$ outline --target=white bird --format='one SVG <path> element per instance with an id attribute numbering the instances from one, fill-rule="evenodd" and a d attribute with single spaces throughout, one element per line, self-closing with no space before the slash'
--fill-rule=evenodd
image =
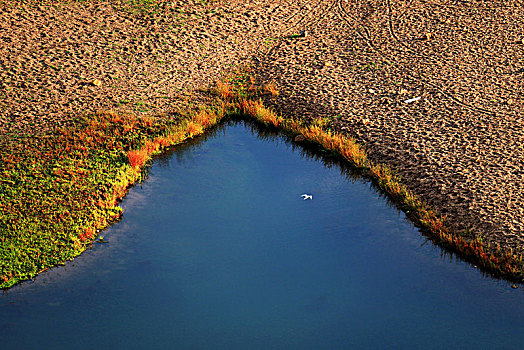
<path id="1" fill-rule="evenodd" d="M 312 195 L 306 194 L 302 194 L 301 196 L 304 200 L 311 199 L 311 200 L 313 199 Z"/>

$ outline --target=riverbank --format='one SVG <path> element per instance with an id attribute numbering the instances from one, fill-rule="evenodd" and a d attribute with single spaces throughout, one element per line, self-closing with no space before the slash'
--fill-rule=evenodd
<path id="1" fill-rule="evenodd" d="M 370 5 L 362 9 L 351 2 L 258 2 L 247 5 L 242 2 L 175 2 L 165 3 L 130 1 L 86 2 L 15 2 L 2 2 L 0 62 L 3 68 L 0 133 L 3 153 L 31 139 L 51 134 L 56 127 L 72 126 L 79 117 L 110 110 L 106 115 L 118 116 L 132 113 L 152 125 L 168 121 L 179 112 L 206 103 L 206 88 L 239 64 L 254 66 L 255 86 L 274 81 L 279 88 L 279 95 L 266 94 L 264 102 L 287 116 L 309 123 L 314 119 L 325 128 L 356 138 L 374 162 L 387 164 L 397 171 L 408 190 L 447 218 L 451 230 L 474 240 L 479 233 L 492 248 L 499 245 L 504 252 L 521 252 L 523 236 L 522 186 L 524 182 L 523 133 L 520 117 L 522 85 L 519 79 L 523 47 L 516 36 L 522 22 L 518 6 L 509 4 L 490 10 L 482 4 L 459 4 L 444 8 L 435 2 L 424 16 L 416 16 L 422 4 L 403 10 L 394 3 Z M 477 30 L 463 30 L 466 20 L 470 28 L 486 24 L 479 19 L 497 15 L 502 10 L 507 16 L 498 16 L 495 22 L 512 22 L 504 29 L 479 37 Z M 494 43 L 505 44 L 506 51 L 495 50 Z M 424 27 L 415 23 L 421 18 L 427 18 Z M 476 68 L 484 72 L 470 79 Z M 477 68 L 478 56 L 483 66 Z"/>

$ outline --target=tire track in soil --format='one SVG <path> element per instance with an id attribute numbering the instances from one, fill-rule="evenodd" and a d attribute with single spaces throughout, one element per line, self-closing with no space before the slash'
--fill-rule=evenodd
<path id="1" fill-rule="evenodd" d="M 265 37 L 268 38 L 276 37 L 276 33 L 280 33 L 288 31 L 297 26 L 298 22 L 302 21 L 305 15 L 299 16 L 303 13 L 303 9 L 307 6 L 307 3 L 303 5 L 299 5 L 299 8 L 295 10 L 291 10 L 289 14 L 282 10 L 284 18 L 279 22 L 278 26 L 272 25 L 269 21 L 265 21 L 261 24 L 264 28 L 263 32 Z M 277 9 L 287 8 L 276 3 L 275 7 L 266 14 L 269 18 L 276 16 Z M 206 57 L 203 61 L 204 65 L 206 63 L 211 64 L 218 58 L 219 53 Z M 248 54 L 247 56 L 251 55 L 256 57 L 261 56 L 263 44 L 261 44 L 252 52 L 256 55 Z M 232 8 L 233 10 L 246 9 L 246 4 L 240 4 Z M 286 3 L 287 7 L 291 4 L 297 2 L 287 1 Z M 298 18 L 297 22 L 290 25 L 297 16 Z"/>
<path id="2" fill-rule="evenodd" d="M 523 96 L 523 92 L 518 90 L 518 83 L 513 86 L 507 87 L 499 83 L 510 79 L 519 71 L 515 69 L 504 72 L 490 72 L 480 75 L 471 67 L 471 62 L 454 62 L 448 57 L 441 56 L 440 46 L 430 44 L 434 39 L 421 37 L 409 38 L 409 33 L 405 40 L 401 40 L 394 27 L 393 22 L 400 23 L 407 11 L 405 10 L 393 20 L 392 0 L 388 0 L 388 14 L 390 18 L 390 29 L 399 44 L 415 56 L 427 59 L 426 66 L 434 65 L 441 68 L 433 73 L 456 71 L 461 78 L 460 83 L 451 79 L 448 85 L 455 88 L 445 89 L 446 93 L 458 103 L 481 112 L 509 117 L 516 117 L 514 109 L 507 107 L 504 103 L 500 104 L 486 99 L 485 94 L 475 94 L 475 87 L 489 90 L 488 84 L 498 85 L 503 95 L 510 95 Z M 475 48 L 475 52 L 480 51 L 473 60 L 485 60 L 485 47 L 508 47 L 508 57 L 516 58 L 522 56 L 522 52 L 516 55 L 509 53 L 517 45 L 516 34 L 519 30 L 510 30 L 501 26 L 500 31 L 491 30 L 494 32 L 506 32 L 502 34 L 476 34 L 475 31 L 482 31 L 481 24 L 476 28 L 470 22 L 484 17 L 488 18 L 492 15 L 499 16 L 499 13 L 492 10 L 513 12 L 514 6 L 507 2 L 498 3 L 494 1 L 492 7 L 486 6 L 486 2 L 461 3 L 455 6 L 455 11 L 450 11 L 449 0 L 445 5 L 433 0 L 423 14 L 428 14 L 426 29 L 429 33 L 437 36 L 444 35 L 448 32 L 455 33 L 456 37 L 450 38 L 466 52 Z M 469 85 L 469 89 L 454 94 L 453 91 L 465 83 Z M 427 75 L 424 78 L 426 82 L 435 86 L 443 86 L 441 78 L 439 83 L 432 83 Z M 518 19 L 519 24 L 515 27 L 522 29 L 523 21 Z M 496 18 L 492 21 L 485 18 L 485 22 L 500 22 Z M 490 62 L 484 62 L 484 69 L 489 68 Z M 482 81 L 493 75 L 490 83 Z M 514 35 L 513 39 L 508 39 L 507 34 Z M 498 40 L 496 45 L 488 41 L 493 40 Z M 433 79 L 441 74 L 431 74 Z M 474 105 L 483 103 L 484 107 L 478 107 Z M 405 3 L 396 1 L 399 7 Z M 475 104 L 464 102 L 475 100 Z M 444 15 L 453 13 L 446 19 Z M 431 53 L 420 52 L 427 49 Z M 481 10 L 485 16 L 478 15 Z M 506 75 L 506 79 L 502 79 L 502 75 Z M 400 24 L 394 26 L 400 29 Z M 418 11 L 419 18 L 422 11 Z M 469 21 L 468 16 L 474 18 Z M 448 72 L 446 76 L 453 76 Z M 471 26 L 476 30 L 470 30 Z"/>
<path id="3" fill-rule="evenodd" d="M 46 132 L 54 127 L 68 124 L 76 114 L 92 113 L 98 110 L 108 109 L 145 115 L 165 115 L 175 112 L 191 99 L 200 99 L 198 88 L 209 86 L 229 72 L 234 65 L 245 62 L 270 33 L 278 33 L 295 14 L 294 22 L 300 18 L 302 2 L 260 0 L 256 2 L 237 0 L 222 2 L 210 2 L 209 6 L 195 0 L 166 2 L 166 8 L 160 13 L 132 14 L 122 8 L 123 4 L 119 0 L 58 3 L 55 8 L 53 1 L 15 0 L 11 3 L 0 4 L 0 133 L 0 142 L 8 132 L 23 133 Z M 95 86 L 92 82 L 98 80 L 103 84 Z"/>
<path id="4" fill-rule="evenodd" d="M 431 87 L 450 99 L 457 104 L 462 106 L 470 110 L 495 116 L 499 114 L 506 116 L 512 115 L 503 111 L 497 112 L 493 109 L 487 109 L 479 107 L 463 102 L 463 99 L 457 97 L 451 93 L 452 87 L 445 89 L 439 85 L 431 82 L 428 78 L 420 74 L 418 76 L 413 74 L 406 70 L 406 74 L 411 78 Z M 388 11 L 388 19 L 390 35 L 395 40 L 411 54 L 428 60 L 433 64 L 447 65 L 445 62 L 436 58 L 414 50 L 407 45 L 398 38 L 393 27 L 393 21 L 391 13 L 391 0 L 386 0 Z M 375 46 L 371 38 L 371 34 L 365 29 L 366 35 L 359 33 L 362 38 L 368 41 L 370 47 L 391 64 L 396 65 L 401 69 L 405 69 L 394 61 L 395 59 L 382 50 Z M 356 21 L 358 20 L 346 10 L 343 5 L 343 0 L 338 0 L 338 9 L 340 12 L 342 19 L 346 21 L 346 16 L 352 18 Z M 407 10 L 402 13 L 405 14 Z"/>
<path id="5" fill-rule="evenodd" d="M 404 48 L 413 55 L 426 59 L 431 64 L 437 64 L 441 66 L 445 66 L 449 69 L 452 67 L 444 60 L 435 55 L 431 55 L 415 50 L 399 38 L 394 28 L 393 9 L 392 11 L 391 0 L 386 0 L 388 9 L 389 27 L 391 37 Z M 509 116 L 513 115 L 504 111 L 497 111 L 493 108 L 489 109 L 482 108 L 463 102 L 464 99 L 458 98 L 449 91 L 453 91 L 453 85 L 445 89 L 432 82 L 431 83 L 427 77 L 419 77 L 411 76 L 416 79 L 420 79 L 425 83 L 440 91 L 455 102 L 469 109 L 495 116 L 498 114 Z M 408 11 L 405 10 L 394 19 L 398 22 Z M 459 67 L 453 67 L 461 71 L 462 75 L 467 76 L 468 74 L 466 71 Z M 422 37 L 420 38 L 411 39 L 412 41 L 421 40 L 429 40 L 431 39 Z M 412 1 L 404 6 L 408 7 L 414 2 Z M 506 89 L 506 91 L 512 91 L 514 90 Z"/>

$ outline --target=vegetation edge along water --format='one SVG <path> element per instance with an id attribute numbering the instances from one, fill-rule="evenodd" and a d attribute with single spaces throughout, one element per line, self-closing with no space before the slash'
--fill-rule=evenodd
<path id="1" fill-rule="evenodd" d="M 274 86 L 255 87 L 253 76 L 244 72 L 217 83 L 215 88 L 209 91 L 208 104 L 188 109 L 170 117 L 156 118 L 117 114 L 111 111 L 95 114 L 78 120 L 75 126 L 58 130 L 51 134 L 20 139 L 11 143 L 0 155 L 0 288 L 5 289 L 76 257 L 97 241 L 104 242 L 99 231 L 121 218 L 122 210 L 118 204 L 132 185 L 143 178 L 144 169 L 151 157 L 164 149 L 201 134 L 226 117 L 239 116 L 253 120 L 262 125 L 282 131 L 310 145 L 316 145 L 335 153 L 349 163 L 361 175 L 368 178 L 391 198 L 433 241 L 497 276 L 520 282 L 524 276 L 523 256 L 490 243 L 485 237 L 467 232 L 454 232 L 446 219 L 430 208 L 403 184 L 399 176 L 387 166 L 369 161 L 363 148 L 352 138 L 327 130 L 318 121 L 311 123 L 284 117 L 265 107 L 260 98 L 262 94 L 279 94 Z"/>

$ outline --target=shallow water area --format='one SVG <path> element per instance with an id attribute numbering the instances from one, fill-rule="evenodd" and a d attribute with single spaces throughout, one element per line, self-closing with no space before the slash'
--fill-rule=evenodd
<path id="1" fill-rule="evenodd" d="M 145 182 L 133 188 L 123 202 L 124 218 L 103 233 L 106 244 L 97 243 L 78 259 L 0 294 L 0 340 L 2 349 L 93 348 L 257 349 L 424 348 L 442 349 L 453 348 L 519 348 L 524 339 L 524 290 L 511 288 L 509 283 L 484 276 L 471 265 L 454 259 L 429 242 L 366 181 L 352 177 L 337 165 L 322 161 L 278 136 L 257 133 L 248 125 L 237 123 L 220 127 L 205 137 L 179 147 L 156 159 Z M 313 200 L 302 200 L 303 193 L 312 194 Z"/>

